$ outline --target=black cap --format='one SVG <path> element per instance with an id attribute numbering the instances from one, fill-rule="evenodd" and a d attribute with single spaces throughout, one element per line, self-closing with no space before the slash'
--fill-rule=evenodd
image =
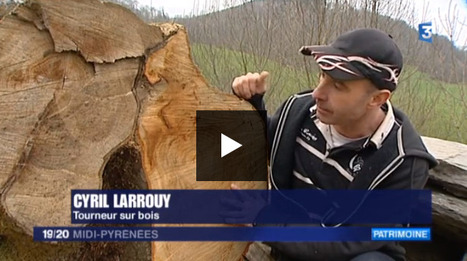
<path id="1" fill-rule="evenodd" d="M 372 81 L 378 89 L 387 89 L 391 91 L 395 90 L 398 82 L 398 78 L 402 69 L 403 63 L 402 55 L 398 47 L 390 35 L 382 31 L 375 29 L 359 29 L 342 34 L 334 42 L 326 46 L 319 45 L 313 46 L 303 46 L 299 51 L 305 55 L 312 55 L 322 70 L 329 74 L 333 78 L 341 80 L 349 80 L 366 78 Z"/>

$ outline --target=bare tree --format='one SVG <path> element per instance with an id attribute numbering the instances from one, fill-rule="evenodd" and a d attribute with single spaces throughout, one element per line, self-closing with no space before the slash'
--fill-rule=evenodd
<path id="1" fill-rule="evenodd" d="M 461 25 L 465 25 L 465 18 L 460 17 L 455 5 L 451 2 L 451 9 L 446 17 L 441 17 L 443 29 L 449 33 L 449 37 L 434 35 L 433 43 L 418 41 L 418 32 L 409 26 L 420 23 L 418 16 L 421 10 L 416 10 L 412 2 L 401 0 L 390 1 L 370 0 L 329 0 L 321 1 L 287 0 L 266 0 L 262 1 L 245 1 L 239 6 L 182 21 L 187 27 L 196 50 L 194 57 L 204 69 L 212 84 L 230 93 L 231 80 L 234 76 L 252 71 L 271 70 L 270 89 L 266 95 L 267 107 L 273 110 L 292 93 L 302 90 L 313 88 L 317 83 L 316 76 L 318 69 L 311 58 L 299 55 L 298 50 L 302 45 L 329 44 L 341 33 L 357 28 L 367 27 L 380 29 L 389 33 L 398 44 L 404 56 L 404 69 L 401 76 L 400 85 L 393 98 L 394 104 L 406 112 L 422 134 L 441 138 L 467 142 L 466 123 L 462 118 L 466 113 L 466 52 L 455 47 L 453 43 L 460 39 Z M 427 12 L 428 6 L 421 11 Z M 449 113 L 453 111 L 460 113 Z"/>

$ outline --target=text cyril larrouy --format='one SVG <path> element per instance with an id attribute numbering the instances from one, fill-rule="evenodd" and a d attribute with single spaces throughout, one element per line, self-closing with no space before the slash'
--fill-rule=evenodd
<path id="1" fill-rule="evenodd" d="M 101 221 L 110 220 L 131 221 L 138 220 L 153 221 L 161 219 L 157 211 L 148 211 L 148 209 L 167 209 L 170 205 L 171 194 L 159 193 L 122 193 L 110 195 L 103 193 L 97 193 L 93 194 L 89 193 L 78 193 L 73 195 L 72 204 L 73 202 L 72 220 L 79 221 Z M 142 209 L 145 211 L 127 212 L 121 213 L 118 211 L 112 211 L 112 209 Z M 100 210 L 95 212 L 88 212 L 83 210 L 93 210 L 91 209 Z M 105 209 L 109 209 L 110 211 L 106 213 Z"/>

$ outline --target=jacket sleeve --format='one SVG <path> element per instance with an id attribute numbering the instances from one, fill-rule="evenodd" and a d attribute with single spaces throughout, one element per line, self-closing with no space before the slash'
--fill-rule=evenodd
<path id="1" fill-rule="evenodd" d="M 420 157 L 413 156 L 411 157 L 407 157 L 401 165 L 385 180 L 376 187 L 376 189 L 423 189 L 428 179 L 429 173 L 429 164 L 428 160 Z"/>
<path id="2" fill-rule="evenodd" d="M 371 242 L 285 242 L 267 242 L 265 243 L 281 252 L 281 258 L 278 260 L 348 260 L 359 254 L 370 251 L 377 250 L 386 246 L 388 242 L 376 242 Z M 427 182 L 429 165 L 427 160 L 417 157 L 407 157 L 404 161 L 394 172 L 389 178 L 377 186 L 377 189 L 422 189 Z"/>
<path id="3" fill-rule="evenodd" d="M 257 95 L 259 94 L 252 96 L 252 98 L 247 101 L 254 106 L 256 110 L 260 111 L 264 111 L 266 115 L 267 136 L 268 146 L 268 151 L 270 154 L 273 139 L 278 123 L 279 117 L 285 104 L 285 102 L 279 107 L 274 115 L 270 116 L 267 113 L 264 102 L 263 95 Z"/>

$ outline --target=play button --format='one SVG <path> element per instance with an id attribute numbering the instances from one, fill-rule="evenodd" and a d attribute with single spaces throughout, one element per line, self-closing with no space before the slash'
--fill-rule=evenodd
<path id="1" fill-rule="evenodd" d="M 265 120 L 258 111 L 197 111 L 196 122 L 196 181 L 263 181 L 267 180 L 267 153 L 265 129 Z"/>
<path id="2" fill-rule="evenodd" d="M 221 158 L 229 154 L 242 146 L 243 145 L 230 138 L 222 133 L 221 134 Z"/>

